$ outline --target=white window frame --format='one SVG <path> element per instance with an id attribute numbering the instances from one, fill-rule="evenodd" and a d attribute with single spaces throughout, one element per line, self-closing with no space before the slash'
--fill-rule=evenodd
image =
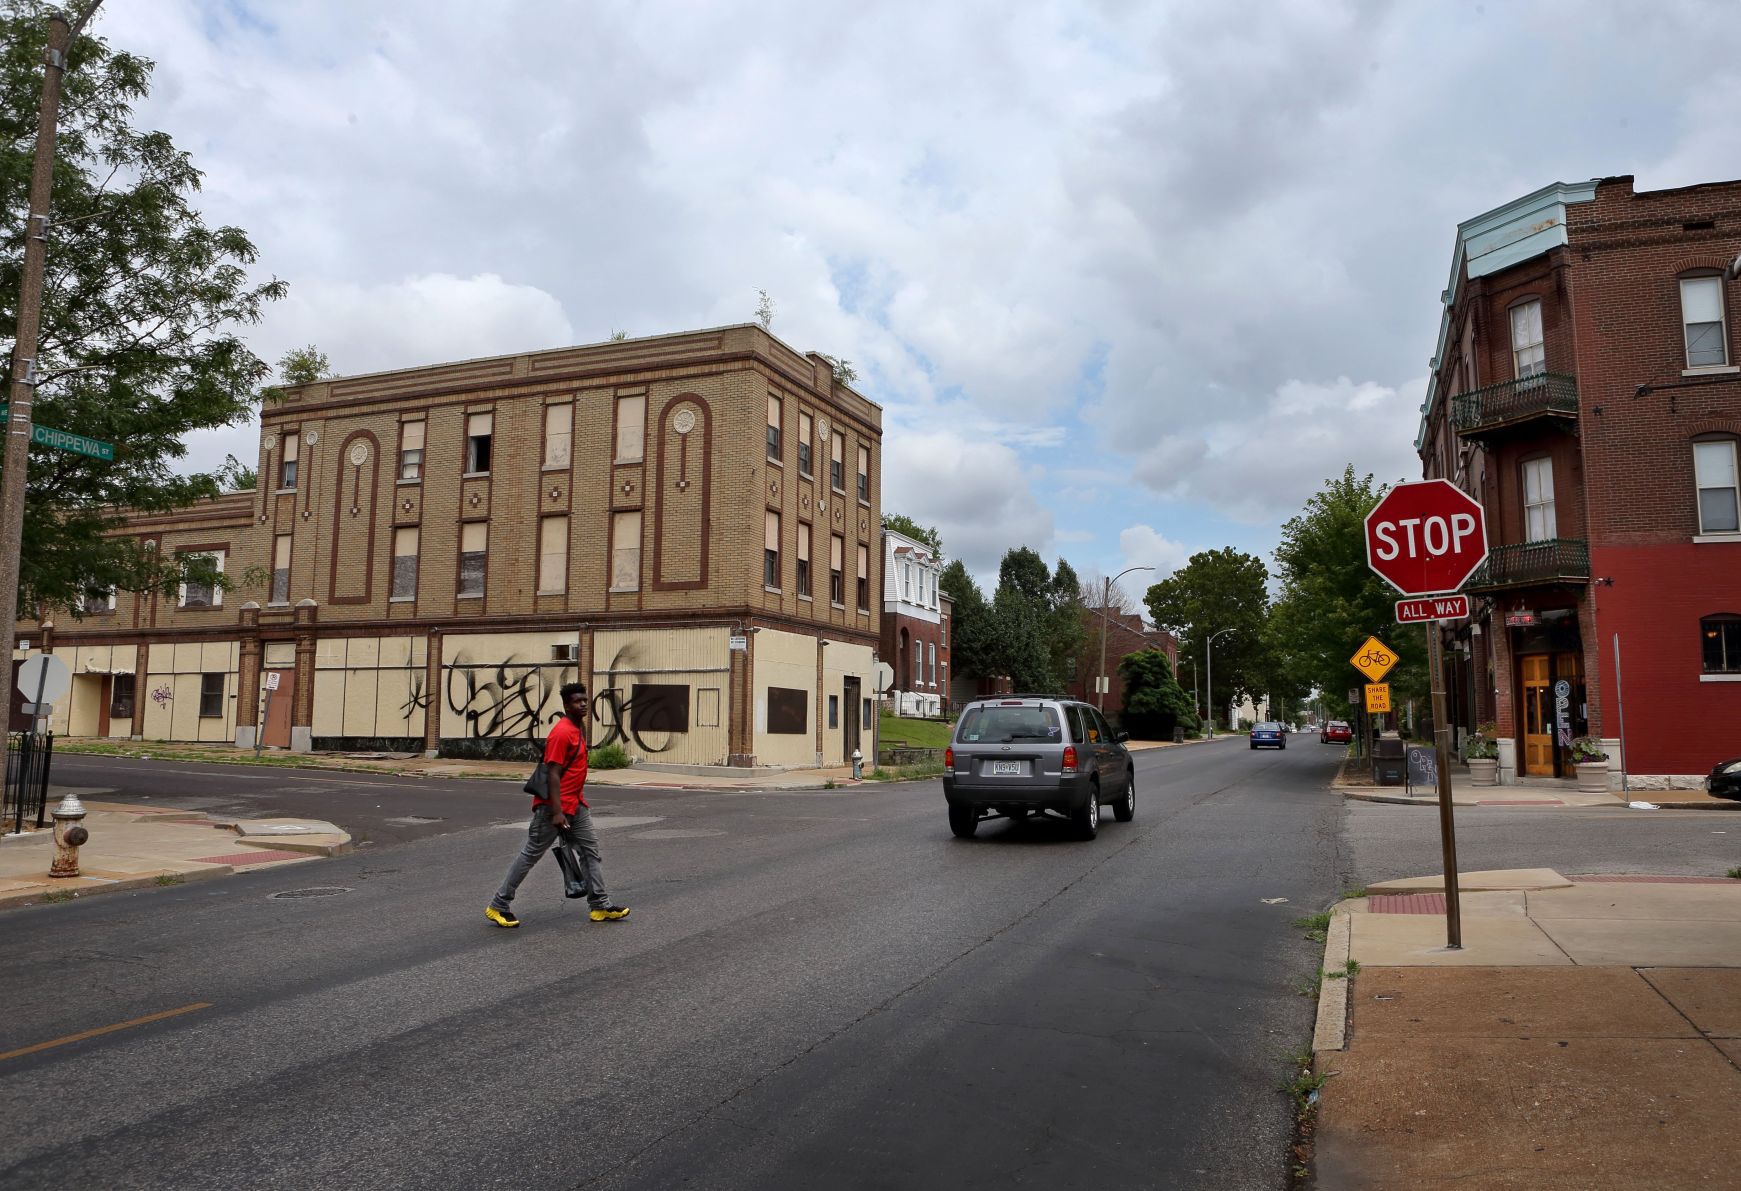
<path id="1" fill-rule="evenodd" d="M 1722 276 L 1713 273 L 1680 278 L 1679 290 L 1686 370 L 1693 373 L 1726 369 L 1730 366 L 1726 313 L 1726 298 Z M 1705 327 L 1713 325 L 1710 319 L 1702 319 L 1698 322 L 1690 321 L 1688 315 L 1688 286 L 1710 289 L 1715 294 L 1717 319 L 1715 323 L 1721 354 L 1721 359 L 1693 362 L 1692 327 Z"/>
<path id="2" fill-rule="evenodd" d="M 1732 537 L 1741 533 L 1741 515 L 1737 517 L 1738 526 L 1722 529 L 1706 526 L 1703 494 L 1708 491 L 1717 492 L 1728 490 L 1739 514 L 1741 514 L 1741 450 L 1734 439 L 1704 439 L 1693 442 L 1696 516 L 1700 537 Z M 1705 477 L 1701 475 L 1700 460 L 1701 448 L 1728 448 L 1729 484 L 1704 483 Z"/>
<path id="3" fill-rule="evenodd" d="M 568 470 L 572 461 L 573 421 L 574 404 L 571 400 L 546 404 L 545 415 L 542 470 L 549 471 Z"/>
<path id="4" fill-rule="evenodd" d="M 273 534 L 272 543 L 273 556 L 268 591 L 267 607 L 283 607 L 289 605 L 290 579 L 294 547 L 294 532 Z M 278 575 L 281 569 L 284 573 L 285 578 L 283 599 L 277 598 Z M 285 543 L 285 555 L 283 568 L 279 567 L 279 545 Z"/>
<path id="5" fill-rule="evenodd" d="M 215 582 L 212 586 L 212 598 L 209 604 L 200 604 L 188 605 L 187 600 L 187 583 L 179 584 L 178 595 L 178 607 L 183 608 L 191 607 L 195 609 L 222 608 L 223 588 Z M 214 558 L 216 562 L 216 570 L 219 575 L 225 574 L 226 551 L 189 551 L 188 558 L 205 557 Z"/>
<path id="6" fill-rule="evenodd" d="M 1542 324 L 1540 299 L 1533 299 L 1513 305 L 1507 313 L 1510 327 L 1514 377 L 1520 380 L 1545 373 L 1545 345 Z M 1520 328 L 1519 315 L 1523 316 L 1524 325 Z M 1533 333 L 1533 341 L 1527 337 Z M 1520 342 L 1520 329 L 1523 337 Z"/>
<path id="7" fill-rule="evenodd" d="M 417 597 L 417 590 L 420 573 L 421 526 L 395 526 L 390 545 L 390 563 L 388 579 L 389 602 L 414 602 Z M 394 587 L 400 557 L 412 559 L 410 592 L 402 594 L 395 594 Z M 402 554 L 398 550 L 402 538 L 409 538 L 413 547 L 408 553 Z"/>
<path id="8" fill-rule="evenodd" d="M 427 437 L 427 422 L 423 419 L 411 419 L 400 424 L 400 438 L 397 483 L 414 484 L 421 482 Z"/>
<path id="9" fill-rule="evenodd" d="M 489 523 L 485 521 L 461 522 L 455 592 L 458 599 L 483 599 L 487 593 L 489 545 Z M 481 554 L 483 559 L 483 570 L 479 577 L 479 589 L 473 592 L 465 589 L 465 557 L 469 554 Z M 465 549 L 466 539 L 475 526 L 479 528 L 475 531 L 482 534 L 482 549 L 469 551 Z"/>
<path id="10" fill-rule="evenodd" d="M 633 592 L 641 589 L 642 510 L 624 510 L 612 514 L 610 592 Z"/>
<path id="11" fill-rule="evenodd" d="M 616 417 L 614 452 L 614 461 L 618 463 L 642 462 L 645 454 L 645 434 L 646 400 L 645 395 L 618 396 L 615 407 Z"/>
<path id="12" fill-rule="evenodd" d="M 1555 503 L 1553 464 L 1551 456 L 1541 456 L 1521 461 L 1522 502 L 1524 514 L 1524 533 L 1526 542 L 1548 541 L 1557 538 L 1557 517 Z M 1537 486 L 1535 494 L 1537 499 L 1531 501 L 1532 468 L 1540 467 L 1534 476 Z M 1542 533 L 1537 533 L 1532 524 L 1532 516 L 1540 518 Z M 1545 495 L 1542 482 L 1545 477 Z"/>
<path id="13" fill-rule="evenodd" d="M 557 514 L 539 518 L 539 550 L 537 594 L 541 596 L 565 594 L 567 589 L 568 555 L 570 524 L 568 514 Z M 559 526 L 560 534 L 552 542 L 552 533 Z"/>
<path id="14" fill-rule="evenodd" d="M 494 424 L 493 411 L 478 411 L 466 414 L 464 450 L 465 454 L 463 475 L 467 477 L 491 475 L 494 459 Z M 488 442 L 489 466 L 479 468 L 474 465 L 483 461 L 476 457 L 480 452 L 474 451 L 474 443 L 477 439 Z M 483 427 L 482 434 L 476 430 L 481 421 Z"/>

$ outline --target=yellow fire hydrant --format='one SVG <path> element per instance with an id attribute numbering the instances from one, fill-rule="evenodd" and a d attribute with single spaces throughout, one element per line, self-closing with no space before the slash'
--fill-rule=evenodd
<path id="1" fill-rule="evenodd" d="M 68 793 L 53 811 L 55 854 L 48 876 L 58 878 L 79 876 L 78 850 L 89 838 L 88 830 L 82 824 L 86 811 L 76 794 Z"/>

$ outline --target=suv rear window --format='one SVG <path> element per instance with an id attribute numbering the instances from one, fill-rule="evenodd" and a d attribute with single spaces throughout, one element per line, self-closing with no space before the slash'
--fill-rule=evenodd
<path id="1" fill-rule="evenodd" d="M 957 740 L 966 743 L 985 741 L 1007 742 L 1017 740 L 1057 740 L 1060 733 L 1060 722 L 1056 710 L 1048 706 L 985 706 L 969 708 L 963 715 L 957 729 Z"/>

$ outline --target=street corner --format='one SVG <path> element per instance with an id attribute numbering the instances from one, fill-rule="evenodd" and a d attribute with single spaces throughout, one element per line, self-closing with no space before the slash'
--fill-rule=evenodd
<path id="1" fill-rule="evenodd" d="M 334 824 L 319 820 L 283 818 L 235 819 L 225 821 L 235 832 L 240 843 L 249 847 L 301 855 L 332 857 L 352 851 L 352 836 Z"/>

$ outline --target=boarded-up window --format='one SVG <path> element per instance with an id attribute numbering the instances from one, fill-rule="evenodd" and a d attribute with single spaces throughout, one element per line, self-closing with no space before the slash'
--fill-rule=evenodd
<path id="1" fill-rule="evenodd" d="M 637 733 L 661 732 L 686 733 L 689 727 L 689 686 L 680 684 L 638 684 L 632 684 L 629 711 L 631 729 Z"/>
<path id="2" fill-rule="evenodd" d="M 461 548 L 459 564 L 458 595 L 466 597 L 480 597 L 484 595 L 487 557 L 487 522 L 467 522 L 461 526 Z"/>
<path id="3" fill-rule="evenodd" d="M 546 406 L 545 423 L 544 455 L 543 466 L 548 469 L 565 468 L 569 465 L 571 456 L 573 404 L 565 402 Z"/>
<path id="4" fill-rule="evenodd" d="M 869 611 L 869 561 L 868 546 L 860 543 L 857 548 L 857 574 L 856 578 L 857 606 L 861 611 Z"/>
<path id="5" fill-rule="evenodd" d="M 113 676 L 110 711 L 112 720 L 131 719 L 134 713 L 135 687 L 135 674 L 117 674 Z"/>
<path id="6" fill-rule="evenodd" d="M 394 532 L 390 598 L 398 600 L 410 600 L 416 597 L 420 532 L 418 527 L 397 527 Z"/>
<path id="7" fill-rule="evenodd" d="M 721 695 L 721 688 L 698 688 L 696 692 L 696 725 L 703 728 L 719 726 Z"/>
<path id="8" fill-rule="evenodd" d="M 811 597 L 811 563 L 812 527 L 808 522 L 800 521 L 798 527 L 796 554 L 796 579 L 797 595 L 804 597 Z"/>
<path id="9" fill-rule="evenodd" d="M 611 591 L 636 591 L 640 587 L 642 527 L 640 511 L 628 511 L 614 514 L 612 536 Z"/>
<path id="10" fill-rule="evenodd" d="M 478 413 L 469 415 L 467 419 L 467 437 L 465 471 L 469 474 L 482 474 L 491 472 L 493 449 L 493 413 Z"/>
<path id="11" fill-rule="evenodd" d="M 424 452 L 426 423 L 422 420 L 404 422 L 401 427 L 401 435 L 399 465 L 399 479 L 405 481 L 420 481 Z"/>
<path id="12" fill-rule="evenodd" d="M 226 677 L 225 673 L 203 673 L 201 677 L 199 701 L 199 717 L 204 718 L 215 718 L 224 716 L 224 706 Z"/>
<path id="13" fill-rule="evenodd" d="M 766 587 L 779 588 L 781 577 L 780 548 L 780 513 L 767 509 L 765 517 L 764 558 L 764 583 Z"/>
<path id="14" fill-rule="evenodd" d="M 644 429 L 646 400 L 644 396 L 629 396 L 616 399 L 616 441 L 615 462 L 634 462 L 643 459 L 645 433 Z"/>
<path id="15" fill-rule="evenodd" d="M 291 557 L 293 534 L 277 534 L 274 539 L 274 554 L 269 603 L 276 605 L 288 604 L 289 596 Z"/>
<path id="16" fill-rule="evenodd" d="M 830 553 L 830 598 L 833 605 L 844 605 L 843 557 L 844 551 L 844 539 L 839 535 L 832 535 Z"/>
<path id="17" fill-rule="evenodd" d="M 543 517 L 540 522 L 540 543 L 538 589 L 539 594 L 558 594 L 566 591 L 566 582 L 568 555 L 569 522 L 566 516 Z"/>
<path id="18" fill-rule="evenodd" d="M 767 718 L 767 729 L 770 734 L 803 734 L 808 730 L 807 719 L 810 697 L 807 691 L 789 688 L 769 687 L 767 694 L 768 713 Z"/>

